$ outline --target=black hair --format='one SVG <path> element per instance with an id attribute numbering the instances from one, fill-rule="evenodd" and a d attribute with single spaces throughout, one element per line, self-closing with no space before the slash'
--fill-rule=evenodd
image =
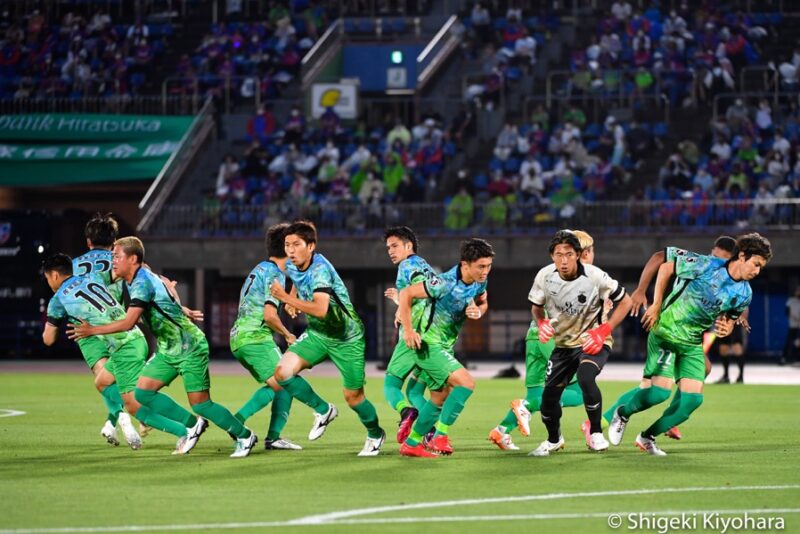
<path id="1" fill-rule="evenodd" d="M 307 220 L 298 220 L 288 225 L 284 232 L 284 237 L 291 235 L 297 235 L 307 244 L 317 243 L 317 233 L 315 225 L 311 222 Z"/>
<path id="2" fill-rule="evenodd" d="M 270 226 L 266 233 L 265 241 L 268 257 L 275 257 L 281 259 L 286 257 L 284 240 L 285 242 L 285 231 L 290 225 L 287 223 L 281 223 Z"/>
<path id="3" fill-rule="evenodd" d="M 738 252 L 744 253 L 746 260 L 754 255 L 758 255 L 762 257 L 767 261 L 771 259 L 773 254 L 769 240 L 758 233 L 757 232 L 746 234 L 738 237 L 736 244 Z"/>
<path id="4" fill-rule="evenodd" d="M 714 247 L 719 248 L 728 252 L 732 255 L 735 255 L 736 247 L 736 239 L 730 236 L 722 235 L 717 238 L 714 244 Z"/>
<path id="5" fill-rule="evenodd" d="M 85 237 L 91 241 L 93 247 L 111 247 L 117 238 L 119 230 L 118 222 L 115 220 L 110 212 L 104 215 L 98 212 L 94 215 L 92 219 L 88 221 L 85 227 Z"/>
<path id="6" fill-rule="evenodd" d="M 460 248 L 460 260 L 469 263 L 476 261 L 483 258 L 494 257 L 495 254 L 491 245 L 485 240 L 478 238 L 472 238 L 461 242 Z"/>
<path id="7" fill-rule="evenodd" d="M 548 251 L 552 255 L 557 245 L 566 244 L 572 247 L 578 255 L 583 251 L 578 238 L 571 230 L 561 230 L 556 232 L 551 240 Z"/>
<path id="8" fill-rule="evenodd" d="M 68 255 L 61 253 L 57 253 L 44 260 L 42 267 L 42 273 L 55 272 L 65 276 L 71 276 L 73 273 L 73 267 L 72 260 Z"/>
<path id="9" fill-rule="evenodd" d="M 407 243 L 411 243 L 413 252 L 417 253 L 418 243 L 417 237 L 413 230 L 407 226 L 395 226 L 387 229 L 384 233 L 384 241 L 391 237 L 396 237 L 402 241 Z"/>

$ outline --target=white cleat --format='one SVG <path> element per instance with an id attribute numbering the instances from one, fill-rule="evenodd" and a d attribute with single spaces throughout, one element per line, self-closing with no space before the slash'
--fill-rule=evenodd
<path id="1" fill-rule="evenodd" d="M 511 402 L 511 407 L 516 417 L 519 430 L 523 436 L 530 436 L 530 424 L 531 414 L 526 405 L 526 401 L 523 399 L 516 399 Z"/>
<path id="2" fill-rule="evenodd" d="M 181 447 L 180 454 L 188 454 L 196 445 L 201 435 L 204 433 L 208 426 L 208 422 L 202 417 L 197 416 L 197 423 L 192 427 L 187 429 L 188 431 L 186 438 Z"/>
<path id="3" fill-rule="evenodd" d="M 556 452 L 565 448 L 565 441 L 563 436 L 559 436 L 559 439 L 557 443 L 552 443 L 547 440 L 543 441 L 539 446 L 528 454 L 530 456 L 540 457 L 549 456 L 552 452 Z"/>
<path id="4" fill-rule="evenodd" d="M 363 448 L 358 454 L 359 457 L 377 456 L 380 452 L 381 447 L 385 441 L 386 435 L 382 430 L 382 434 L 380 438 L 371 438 L 368 436 L 366 440 Z"/>
<path id="5" fill-rule="evenodd" d="M 126 413 L 120 413 L 118 419 L 118 423 L 123 432 L 125 439 L 132 450 L 139 450 L 143 444 L 140 436 L 135 429 L 132 423 L 130 416 Z"/>
<path id="6" fill-rule="evenodd" d="M 312 441 L 320 438 L 325 432 L 328 426 L 338 415 L 338 411 L 334 405 L 329 403 L 329 408 L 327 412 L 323 414 L 314 413 L 314 423 L 309 433 L 308 439 Z"/>
<path id="7" fill-rule="evenodd" d="M 587 444 L 589 449 L 593 451 L 599 452 L 603 452 L 609 449 L 609 442 L 605 438 L 601 432 L 591 433 L 590 439 L 590 443 Z"/>
<path id="8" fill-rule="evenodd" d="M 256 444 L 258 439 L 255 433 L 251 431 L 251 435 L 246 438 L 240 438 L 236 440 L 235 448 L 234 452 L 229 456 L 232 458 L 241 458 L 249 456 L 250 453 Z"/>
<path id="9" fill-rule="evenodd" d="M 279 437 L 278 439 L 274 440 L 265 439 L 264 444 L 264 448 L 267 450 L 302 450 L 302 446 L 299 445 L 286 438 Z"/>
<path id="10" fill-rule="evenodd" d="M 114 425 L 112 425 L 110 421 L 107 420 L 101 430 L 101 436 L 110 444 L 114 446 L 119 446 L 120 443 L 118 438 L 116 429 Z"/>
<path id="11" fill-rule="evenodd" d="M 634 443 L 636 447 L 649 454 L 655 456 L 665 456 L 668 454 L 660 449 L 657 445 L 655 439 L 647 438 L 639 434 L 636 439 Z"/>
<path id="12" fill-rule="evenodd" d="M 619 413 L 619 406 L 615 411 L 608 429 L 608 439 L 612 445 L 616 446 L 620 444 L 623 438 L 628 419 L 623 418 Z"/>
<path id="13" fill-rule="evenodd" d="M 183 455 L 184 453 L 182 452 L 186 442 L 188 439 L 188 434 L 187 436 L 183 436 L 181 437 L 177 440 L 175 449 L 173 450 L 171 454 L 174 455 Z"/>

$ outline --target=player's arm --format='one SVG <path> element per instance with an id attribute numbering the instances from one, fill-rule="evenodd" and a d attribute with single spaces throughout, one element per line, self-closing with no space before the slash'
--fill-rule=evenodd
<path id="1" fill-rule="evenodd" d="M 631 296 L 625 294 L 623 298 L 617 303 L 612 314 L 607 321 L 613 331 L 626 317 L 631 310 L 633 300 Z"/>
<path id="2" fill-rule="evenodd" d="M 391 287 L 386 289 L 384 293 L 384 297 L 392 301 L 395 305 L 399 305 L 398 297 L 399 293 L 395 287 Z"/>
<path id="3" fill-rule="evenodd" d="M 59 333 L 58 327 L 48 322 L 45 325 L 42 336 L 43 343 L 47 346 L 51 346 L 57 341 Z"/>
<path id="4" fill-rule="evenodd" d="M 264 306 L 263 315 L 265 323 L 273 330 L 283 336 L 290 345 L 294 343 L 296 339 L 294 335 L 288 330 L 282 322 L 278 314 L 278 308 L 271 302 L 267 302 Z"/>
<path id="5" fill-rule="evenodd" d="M 485 292 L 470 301 L 470 305 L 464 310 L 468 318 L 476 320 L 481 318 L 488 310 L 488 292 Z"/>
<path id="6" fill-rule="evenodd" d="M 102 335 L 123 332 L 130 330 L 134 327 L 143 314 L 144 308 L 132 304 L 128 309 L 124 318 L 105 325 L 92 325 L 84 321 L 76 325 L 72 325 L 67 328 L 67 334 L 70 339 L 76 340 L 96 335 Z"/>
<path id="7" fill-rule="evenodd" d="M 407 287 L 401 290 L 398 298 L 399 302 L 399 306 L 396 314 L 396 318 L 403 327 L 403 335 L 406 345 L 410 348 L 417 349 L 421 347 L 421 337 L 413 328 L 412 324 L 411 309 L 414 298 L 420 299 L 429 297 L 424 281 Z"/>
<path id="8" fill-rule="evenodd" d="M 648 331 L 654 326 L 659 316 L 661 307 L 663 302 L 664 294 L 671 279 L 675 272 L 675 262 L 666 262 L 659 267 L 658 273 L 655 286 L 653 298 L 653 302 L 642 317 L 641 321 L 645 329 Z"/>
<path id="9" fill-rule="evenodd" d="M 746 332 L 751 333 L 751 326 L 749 323 L 749 307 L 744 310 L 744 311 L 741 315 L 736 321 L 736 323 L 744 328 Z"/>
<path id="10" fill-rule="evenodd" d="M 296 310 L 317 318 L 323 318 L 327 315 L 330 299 L 330 294 L 319 290 L 315 290 L 312 301 L 301 300 L 294 295 L 287 293 L 279 281 L 275 280 L 270 287 L 270 291 L 273 297 Z"/>
<path id="11" fill-rule="evenodd" d="M 646 292 L 651 282 L 658 272 L 659 268 L 665 262 L 666 254 L 664 249 L 656 252 L 652 255 L 643 269 L 637 287 L 631 295 L 631 303 L 630 316 L 637 316 L 641 308 L 647 309 L 647 301 Z"/>

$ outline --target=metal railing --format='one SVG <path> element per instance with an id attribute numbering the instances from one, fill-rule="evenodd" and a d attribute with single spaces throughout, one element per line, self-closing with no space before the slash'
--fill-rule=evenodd
<path id="1" fill-rule="evenodd" d="M 564 96 L 570 97 L 579 96 L 587 99 L 595 97 L 608 98 L 614 98 L 621 101 L 627 99 L 631 101 L 641 97 L 634 94 L 626 94 L 626 82 L 632 81 L 638 69 L 602 69 L 602 75 L 612 73 L 618 75 L 617 86 L 614 90 L 602 89 L 589 89 L 583 92 L 583 96 L 573 94 L 572 78 L 577 72 L 572 70 L 565 69 L 550 71 L 547 76 L 546 83 L 546 94 L 548 108 L 554 97 L 558 98 Z M 657 73 L 653 75 L 654 85 L 641 96 L 661 94 L 661 77 Z M 554 82 L 560 79 L 561 83 L 554 86 Z M 564 95 L 558 93 L 565 91 Z"/>
<path id="2" fill-rule="evenodd" d="M 783 103 L 788 108 L 789 103 L 793 101 L 800 104 L 800 92 L 789 92 L 771 91 L 769 92 L 741 92 L 721 93 L 715 96 L 713 102 L 713 117 L 715 121 L 719 116 L 721 108 L 721 104 L 725 103 L 729 105 L 736 100 L 741 99 L 745 101 L 749 99 L 766 99 L 772 103 L 773 121 L 780 118 L 780 108 Z"/>
<path id="3" fill-rule="evenodd" d="M 576 105 L 580 106 L 583 111 L 591 122 L 603 122 L 607 116 L 609 112 L 613 111 L 615 115 L 620 115 L 620 110 L 626 110 L 632 118 L 635 112 L 651 113 L 663 118 L 663 122 L 668 125 L 670 121 L 670 103 L 668 98 L 662 94 L 656 95 L 643 95 L 636 98 L 632 102 L 625 98 L 610 97 L 599 95 L 565 96 L 555 96 L 549 104 L 546 96 L 530 96 L 525 99 L 523 107 L 525 122 L 529 121 L 535 104 L 543 104 L 549 111 L 554 112 L 556 117 L 562 117 L 569 106 Z M 644 118 L 640 120 L 648 120 Z"/>
<path id="4" fill-rule="evenodd" d="M 27 98 L 8 100 L 0 100 L 0 114 L 47 113 L 90 113 L 151 115 L 155 114 L 170 115 L 183 115 L 194 114 L 198 109 L 187 108 L 181 97 L 172 97 L 163 96 L 112 96 L 108 97 L 56 98 L 41 99 L 37 98 Z"/>
<path id="5" fill-rule="evenodd" d="M 303 91 L 308 90 L 317 77 L 324 68 L 341 47 L 341 43 L 343 39 L 343 21 L 340 18 L 331 24 L 321 37 L 301 60 L 301 82 Z"/>
<path id="6" fill-rule="evenodd" d="M 782 199 L 704 200 L 575 202 L 567 217 L 563 206 L 542 202 L 521 202 L 508 205 L 505 217 L 497 217 L 495 211 L 487 208 L 488 204 L 476 202 L 471 212 L 455 214 L 442 203 L 363 205 L 348 201 L 315 204 L 283 202 L 257 206 L 216 205 L 197 206 L 171 205 L 162 207 L 153 234 L 165 237 L 199 238 L 260 237 L 269 225 L 299 217 L 312 219 L 321 231 L 334 235 L 348 235 L 383 231 L 388 225 L 405 224 L 422 233 L 466 234 L 478 231 L 500 234 L 546 234 L 563 227 L 577 227 L 609 233 L 637 234 L 658 231 L 699 231 L 748 228 L 775 231 L 800 229 L 800 199 Z"/>
<path id="7" fill-rule="evenodd" d="M 204 102 L 209 90 L 214 89 L 221 89 L 221 94 L 220 104 L 223 112 L 228 113 L 232 112 L 236 104 L 252 104 L 254 109 L 258 107 L 262 100 L 261 90 L 262 86 L 260 79 L 256 76 L 222 76 L 218 77 L 166 77 L 162 83 L 162 97 L 165 101 L 172 98 L 180 102 L 195 114 Z M 242 91 L 243 83 L 252 83 L 252 96 L 243 96 Z"/>
<path id="8" fill-rule="evenodd" d="M 439 67 L 445 63 L 453 51 L 457 49 L 461 41 L 463 31 L 463 27 L 460 23 L 456 15 L 452 15 L 416 58 L 418 75 L 417 80 L 417 90 L 418 94 L 424 90 L 425 86 L 434 76 Z"/>
<path id="9" fill-rule="evenodd" d="M 780 86 L 779 81 L 780 76 L 776 69 L 768 66 L 746 66 L 741 69 L 739 76 L 739 83 L 738 90 L 746 92 L 751 91 L 759 92 L 766 91 L 778 91 Z"/>

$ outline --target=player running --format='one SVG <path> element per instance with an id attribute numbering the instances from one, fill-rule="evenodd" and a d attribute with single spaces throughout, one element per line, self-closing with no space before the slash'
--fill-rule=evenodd
<path id="1" fill-rule="evenodd" d="M 250 373 L 261 386 L 235 415 L 243 424 L 253 415 L 271 403 L 272 407 L 269 429 L 265 441 L 265 449 L 299 450 L 303 448 L 280 435 L 288 419 L 293 397 L 281 388 L 273 376 L 282 354 L 273 338 L 274 333 L 282 335 L 290 347 L 297 339 L 285 326 L 278 315 L 280 303 L 269 291 L 273 280 L 285 286 L 285 271 L 287 259 L 284 246 L 284 231 L 290 225 L 282 223 L 270 227 L 266 235 L 267 261 L 262 261 L 251 270 L 241 289 L 237 318 L 230 332 L 230 348 L 235 357 Z"/>
<path id="2" fill-rule="evenodd" d="M 342 378 L 345 400 L 367 430 L 367 438 L 359 456 L 377 456 L 385 440 L 385 431 L 380 427 L 376 408 L 364 395 L 365 371 L 365 354 L 364 327 L 352 305 L 346 287 L 331 263 L 323 256 L 316 252 L 317 234 L 315 226 L 309 221 L 298 221 L 289 225 L 284 232 L 285 251 L 291 262 L 287 267 L 286 273 L 297 289 L 297 296 L 288 293 L 278 280 L 273 281 L 270 289 L 273 297 L 307 315 L 308 327 L 281 359 L 275 373 L 278 384 L 295 398 L 315 410 L 315 420 L 309 435 L 310 440 L 321 438 L 329 424 L 339 415 L 336 407 L 321 398 L 299 374 L 302 370 L 311 368 L 328 358 L 335 364 Z"/>
<path id="3" fill-rule="evenodd" d="M 609 439 L 615 446 L 621 442 L 627 423 L 632 415 L 665 401 L 669 397 L 673 383 L 679 381 L 680 401 L 666 409 L 660 418 L 636 437 L 635 445 L 649 454 L 659 456 L 667 455 L 656 444 L 655 437 L 686 420 L 703 402 L 703 383 L 706 375 L 702 344 L 704 332 L 713 325 L 719 337 L 729 335 L 736 320 L 748 306 L 753 296 L 749 281 L 757 276 L 772 257 L 771 244 L 756 232 L 738 237 L 736 256 L 728 261 L 710 256 L 680 256 L 673 262 L 664 263 L 659 269 L 652 303 L 641 320 L 648 331 L 648 352 L 644 375 L 652 377 L 650 387 L 641 389 L 627 402 L 616 409 L 609 428 Z M 668 296 L 664 298 L 669 281 L 675 275 L 676 282 Z"/>
<path id="4" fill-rule="evenodd" d="M 402 326 L 403 340 L 407 347 L 413 350 L 416 364 L 423 371 L 423 379 L 431 391 L 431 397 L 422 408 L 410 434 L 400 447 L 400 454 L 405 456 L 434 457 L 438 454 L 452 454 L 453 449 L 448 437 L 449 428 L 458 418 L 475 387 L 474 378 L 453 355 L 453 348 L 466 318 L 478 320 L 488 311 L 487 279 L 493 263 L 494 251 L 486 240 L 474 238 L 461 243 L 459 264 L 443 274 L 409 286 L 400 291 L 397 317 Z M 430 311 L 416 330 L 412 314 L 413 299 L 431 299 Z M 422 443 L 423 437 L 435 423 L 435 433 L 426 450 Z M 446 385 L 452 388 L 448 393 Z"/>

